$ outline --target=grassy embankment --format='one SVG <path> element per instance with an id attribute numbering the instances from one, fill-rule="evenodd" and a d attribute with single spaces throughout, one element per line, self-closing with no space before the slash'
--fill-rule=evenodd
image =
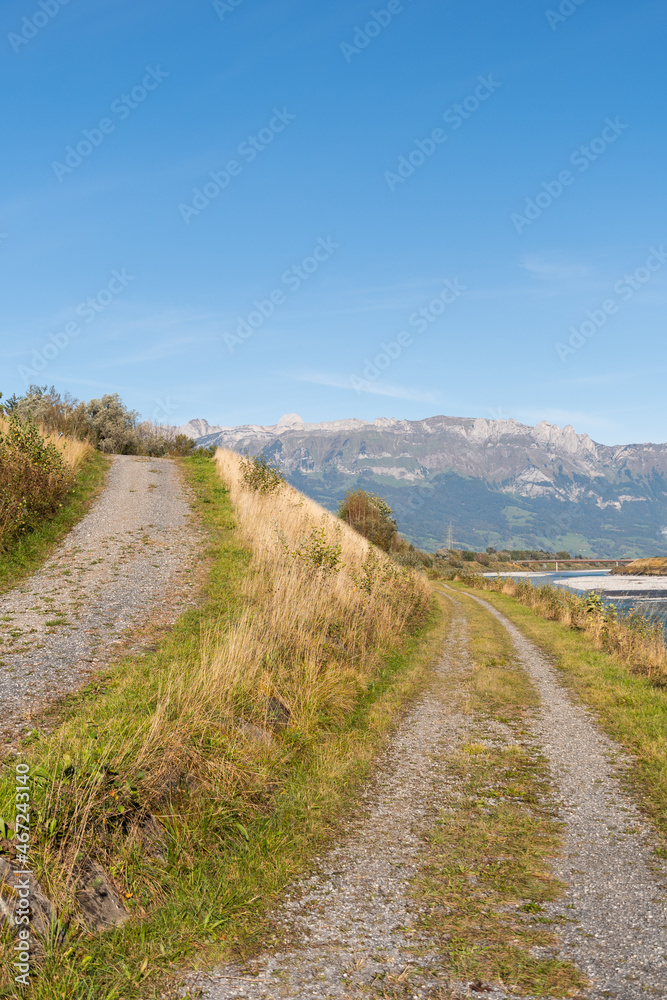
<path id="1" fill-rule="evenodd" d="M 667 576 L 667 558 L 657 557 L 659 558 L 638 559 L 614 571 L 616 574 L 623 575 L 656 576 Z"/>
<path id="2" fill-rule="evenodd" d="M 509 634 L 491 614 L 463 596 L 457 598 L 466 617 L 472 657 L 468 665 L 459 664 L 460 673 L 443 677 L 445 699 L 468 717 L 461 747 L 440 761 L 443 771 L 441 817 L 429 835 L 427 853 L 414 887 L 415 895 L 426 908 L 422 926 L 439 942 L 447 970 L 454 981 L 479 985 L 493 983 L 520 995 L 560 997 L 579 995 L 585 980 L 574 966 L 555 957 L 535 955 L 535 949 L 556 946 L 556 920 L 546 908 L 561 895 L 562 888 L 550 873 L 550 860 L 561 848 L 561 831 L 552 802 L 547 763 L 529 735 L 531 718 L 540 700 L 526 672 L 518 665 Z"/>
<path id="3" fill-rule="evenodd" d="M 3 470 L 0 474 L 0 593 L 12 588 L 42 565 L 58 543 L 84 515 L 103 484 L 108 466 L 108 459 L 92 448 L 88 443 L 40 430 L 39 435 L 47 448 L 51 445 L 62 459 L 62 475 L 49 461 L 45 470 L 43 460 L 44 452 L 38 440 L 13 442 L 2 453 Z M 0 436 L 7 441 L 11 423 L 0 414 Z"/>
<path id="4" fill-rule="evenodd" d="M 433 610 L 431 592 L 419 575 L 400 569 L 348 527 L 287 486 L 265 494 L 243 485 L 241 458 L 226 452 L 214 463 L 202 457 L 183 461 L 210 539 L 210 571 L 202 608 L 186 612 L 153 654 L 126 659 L 64 706 L 60 724 L 49 733 L 35 734 L 20 756 L 33 769 L 33 864 L 41 882 L 70 924 L 64 946 L 48 946 L 24 995 L 41 1000 L 157 996 L 184 968 L 247 952 L 267 932 L 266 909 L 330 831 L 352 798 L 405 699 L 418 689 L 440 644 L 445 620 Z M 88 935 L 73 897 L 73 882 L 88 857 L 102 864 L 125 899 L 132 918 L 124 927 L 96 936 Z M 0 785 L 0 813 L 12 819 L 13 763 L 9 761 Z M 7 965 L 0 996 L 13 993 Z M 12 942 L 4 937 L 5 958 Z"/>
<path id="5" fill-rule="evenodd" d="M 475 591 L 504 614 L 553 659 L 564 681 L 581 701 L 594 709 L 605 731 L 631 753 L 631 765 L 627 776 L 629 790 L 644 812 L 648 814 L 661 835 L 667 838 L 667 648 L 659 628 L 638 619 L 627 623 L 600 609 L 597 602 L 556 591 L 552 588 L 536 588 L 501 580 L 500 592 L 475 586 Z M 454 584 L 460 590 L 466 585 Z"/>

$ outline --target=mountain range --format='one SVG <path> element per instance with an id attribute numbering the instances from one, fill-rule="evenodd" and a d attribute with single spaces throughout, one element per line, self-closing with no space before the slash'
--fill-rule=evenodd
<path id="1" fill-rule="evenodd" d="M 333 511 L 347 490 L 360 487 L 383 496 L 393 508 L 401 531 L 413 544 L 430 551 L 444 547 L 451 531 L 455 547 L 483 550 L 488 546 L 517 549 L 538 548 L 604 558 L 667 555 L 667 444 L 601 445 L 569 426 L 562 428 L 543 421 L 532 427 L 513 421 L 437 416 L 417 421 L 380 418 L 370 422 L 354 419 L 307 425 L 297 414 L 286 414 L 273 426 L 216 427 L 199 418 L 180 428 L 202 446 L 215 445 L 254 455 L 262 454 L 276 461 L 292 484 Z"/>

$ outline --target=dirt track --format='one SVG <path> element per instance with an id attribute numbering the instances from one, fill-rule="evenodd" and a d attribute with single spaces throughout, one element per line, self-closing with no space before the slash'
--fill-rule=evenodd
<path id="1" fill-rule="evenodd" d="M 456 600 L 449 639 L 429 691 L 402 722 L 362 803 L 339 844 L 319 862 L 312 876 L 293 883 L 273 919 L 290 944 L 286 951 L 268 950 L 243 966 L 226 966 L 207 976 L 191 977 L 183 993 L 215 999 L 279 1000 L 386 997 L 439 998 L 474 996 L 470 984 L 453 982 L 430 941 L 418 930 L 419 906 L 410 887 L 424 847 L 421 837 L 448 793 L 456 798 L 456 780 L 447 774 L 446 757 L 461 741 L 469 722 L 451 697 L 442 695 L 442 677 L 464 680 L 469 657 L 463 598 Z M 623 756 L 619 748 L 602 735 L 588 712 L 573 704 L 547 660 L 501 614 L 479 601 L 510 633 L 520 662 L 539 691 L 542 703 L 528 738 L 549 762 L 553 783 L 553 801 L 564 823 L 564 852 L 554 863 L 554 874 L 567 885 L 565 897 L 547 907 L 558 923 L 560 942 L 553 955 L 573 962 L 591 982 L 585 997 L 624 1000 L 667 996 L 667 869 L 653 854 L 654 840 L 633 803 L 624 795 L 616 769 Z M 482 995 L 494 1000 L 516 995 L 484 983 Z"/>
<path id="2" fill-rule="evenodd" d="M 554 862 L 555 875 L 568 887 L 565 900 L 557 907 L 568 920 L 561 931 L 562 955 L 580 968 L 594 984 L 589 997 L 614 997 L 632 1000 L 649 996 L 667 997 L 667 867 L 654 853 L 656 844 L 642 816 L 625 793 L 619 780 L 619 769 L 626 761 L 626 754 L 600 731 L 592 713 L 573 703 L 550 664 L 513 624 L 486 602 L 475 598 L 508 629 L 521 661 L 541 695 L 541 709 L 534 730 L 553 775 L 560 814 L 565 823 L 564 854 Z"/>
<path id="3" fill-rule="evenodd" d="M 46 702 L 80 687 L 90 673 L 107 663 L 147 620 L 172 623 L 184 607 L 191 603 L 195 564 L 200 546 L 198 532 L 192 521 L 189 496 L 174 462 L 167 459 L 115 457 L 107 486 L 92 510 L 72 531 L 43 569 L 17 588 L 0 597 L 0 701 L 2 705 L 0 732 L 11 739 Z"/>

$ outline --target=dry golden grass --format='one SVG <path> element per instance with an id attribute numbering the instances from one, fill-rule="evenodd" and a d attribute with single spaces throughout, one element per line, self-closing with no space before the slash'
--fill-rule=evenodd
<path id="1" fill-rule="evenodd" d="M 93 453 L 93 447 L 87 442 L 49 432 L 39 427 L 40 434 L 47 444 L 53 444 L 62 454 L 67 465 L 77 471 L 82 465 Z M 0 414 L 0 434 L 6 434 L 9 424 L 7 418 Z"/>
<path id="2" fill-rule="evenodd" d="M 231 622 L 217 623 L 203 634 L 199 658 L 185 669 L 177 663 L 159 679 L 155 709 L 137 733 L 136 767 L 150 772 L 156 790 L 173 773 L 196 773 L 198 781 L 236 796 L 251 784 L 259 730 L 269 733 L 281 721 L 303 736 L 340 726 L 374 676 L 389 650 L 399 645 L 404 635 L 425 622 L 431 607 L 431 590 L 422 575 L 400 568 L 357 533 L 308 498 L 288 486 L 266 494 L 248 488 L 243 479 L 243 460 L 235 453 L 218 450 L 215 463 L 230 496 L 238 522 L 238 533 L 253 555 L 241 581 L 238 607 Z M 228 748 L 240 743 L 241 749 L 228 756 L 201 752 L 201 746 L 215 744 L 224 732 Z M 255 726 L 255 746 L 251 748 L 238 723 Z M 259 757 L 267 757 L 266 745 Z"/>
<path id="3" fill-rule="evenodd" d="M 36 793 L 36 806 L 53 827 L 53 834 L 35 849 L 35 861 L 56 899 L 67 899 L 66 885 L 80 850 L 123 870 L 124 833 L 135 837 L 148 809 L 190 852 L 198 849 L 192 830 L 178 817 L 194 809 L 213 816 L 216 828 L 226 829 L 234 816 L 246 822 L 271 804 L 288 760 L 322 744 L 343 729 L 364 696 L 380 677 L 388 655 L 399 650 L 410 634 L 426 623 L 432 609 L 432 592 L 423 575 L 400 567 L 342 522 L 288 486 L 266 496 L 242 485 L 242 459 L 234 453 L 218 452 L 217 463 L 203 462 L 221 498 L 211 500 L 229 521 L 229 499 L 237 524 L 225 524 L 224 544 L 214 558 L 217 576 L 211 604 L 187 620 L 156 660 L 132 659 L 116 670 L 109 692 L 81 703 L 74 714 L 33 749 L 45 781 Z"/>
<path id="4" fill-rule="evenodd" d="M 242 585 L 244 607 L 230 629 L 207 637 L 199 682 L 189 686 L 190 697 L 211 697 L 218 706 L 225 705 L 230 715 L 241 708 L 254 724 L 264 725 L 274 698 L 288 709 L 293 725 L 308 732 L 322 717 L 337 725 L 349 711 L 388 649 L 396 644 L 406 631 L 424 622 L 431 602 L 429 586 L 420 574 L 399 568 L 358 534 L 314 502 L 286 485 L 279 491 L 265 494 L 247 487 L 243 479 L 243 460 L 233 452 L 219 450 L 215 461 L 237 515 L 241 534 L 254 556 Z"/>
<path id="5" fill-rule="evenodd" d="M 30 858 L 38 879 L 69 924 L 67 941 L 34 970 L 31 995 L 41 1000 L 86 1000 L 92 995 L 136 998 L 159 994 L 157 984 L 185 965 L 201 965 L 204 946 L 212 961 L 252 947 L 266 927 L 265 910 L 330 834 L 332 823 L 350 804 L 404 702 L 425 679 L 444 632 L 444 621 L 425 642 L 414 634 L 433 612 L 431 591 L 424 577 L 398 567 L 342 523 L 288 487 L 266 496 L 242 486 L 240 457 L 220 454 L 217 464 L 201 454 L 182 462 L 204 529 L 210 561 L 206 601 L 182 616 L 153 652 L 124 659 L 69 702 L 59 723 L 54 715 L 22 746 L 22 757 L 34 776 L 31 809 L 36 816 Z M 71 880 L 83 855 L 104 865 L 135 918 L 118 936 L 85 933 Z M 12 821 L 16 790 L 12 763 L 0 776 L 0 817 Z M 0 992 L 10 986 L 12 940 L 0 941 Z"/>
<path id="6" fill-rule="evenodd" d="M 667 576 L 667 558 L 651 558 L 636 560 L 629 564 L 614 571 L 615 573 L 623 575 L 662 576 Z"/>

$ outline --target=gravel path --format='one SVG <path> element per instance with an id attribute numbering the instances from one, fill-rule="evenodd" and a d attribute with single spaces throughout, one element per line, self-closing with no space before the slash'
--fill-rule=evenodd
<path id="1" fill-rule="evenodd" d="M 437 813 L 436 779 L 441 781 L 436 759 L 456 746 L 466 719 L 452 711 L 438 689 L 438 674 L 455 674 L 467 660 L 464 617 L 456 608 L 450 637 L 429 693 L 408 713 L 382 759 L 377 774 L 359 805 L 362 816 L 352 823 L 340 843 L 317 864 L 317 873 L 292 885 L 288 897 L 274 916 L 278 937 L 295 944 L 283 951 L 264 955 L 242 967 L 228 966 L 206 977 L 192 976 L 183 995 L 204 995 L 214 1000 L 288 998 L 342 998 L 391 995 L 385 990 L 398 990 L 402 996 L 408 984 L 410 997 L 444 996 L 440 989 L 448 982 L 433 946 L 415 927 L 419 911 L 410 897 L 410 880 L 415 876 L 424 846 L 421 833 L 433 826 Z"/>
<path id="2" fill-rule="evenodd" d="M 450 792 L 457 797 L 457 779 L 447 776 L 445 759 L 455 751 L 472 720 L 453 707 L 442 678 L 460 677 L 459 691 L 464 690 L 469 661 L 465 619 L 458 599 L 454 604 L 449 640 L 431 689 L 404 719 L 382 761 L 377 775 L 339 844 L 317 863 L 316 873 L 295 883 L 273 917 L 278 944 L 242 967 L 229 965 L 211 974 L 191 976 L 181 995 L 204 996 L 214 1000 L 269 1000 L 390 997 L 443 998 L 478 995 L 464 984 L 452 983 L 432 943 L 418 930 L 419 908 L 411 896 L 411 881 L 421 862 L 424 832 L 433 827 L 438 808 Z M 502 615 L 484 601 L 479 601 L 509 631 L 520 659 L 540 693 L 543 705 L 532 726 L 531 743 L 547 757 L 553 777 L 553 794 L 564 824 L 564 852 L 553 864 L 554 873 L 566 886 L 565 897 L 547 908 L 558 920 L 559 947 L 548 951 L 576 964 L 590 980 L 587 999 L 667 998 L 667 869 L 654 853 L 655 842 L 637 809 L 623 792 L 618 769 L 626 761 L 620 749 L 600 732 L 591 713 L 572 702 L 552 667 L 536 648 Z M 506 1000 L 507 992 L 479 984 L 488 1000 Z"/>
<path id="3" fill-rule="evenodd" d="M 554 862 L 554 874 L 568 886 L 566 899 L 553 908 L 569 920 L 560 931 L 562 957 L 574 962 L 589 978 L 592 985 L 587 997 L 625 999 L 667 996 L 667 866 L 654 855 L 656 844 L 639 810 L 626 795 L 619 779 L 619 768 L 629 763 L 620 747 L 601 733 L 590 712 L 574 703 L 558 681 L 555 670 L 531 642 L 488 602 L 474 598 L 500 621 L 510 634 L 520 659 L 541 695 L 542 705 L 534 731 L 549 762 L 565 832 L 564 854 Z"/>
<path id="4" fill-rule="evenodd" d="M 43 569 L 17 588 L 0 597 L 0 693 L 2 734 L 10 740 L 44 704 L 60 695 L 78 689 L 91 671 L 98 669 L 132 642 L 132 633 L 147 622 L 172 623 L 184 607 L 193 602 L 193 572 L 201 542 L 191 514 L 189 496 L 174 462 L 167 459 L 116 457 L 110 470 L 108 485 L 90 513 L 72 531 Z"/>

